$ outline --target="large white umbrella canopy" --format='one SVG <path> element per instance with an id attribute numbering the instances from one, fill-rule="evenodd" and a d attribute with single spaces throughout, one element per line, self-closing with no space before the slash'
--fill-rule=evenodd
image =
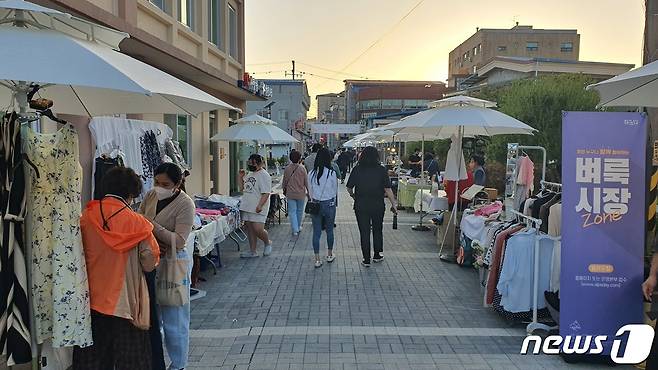
<path id="1" fill-rule="evenodd" d="M 112 49 L 107 45 L 118 44 L 118 40 L 125 38 L 127 34 L 102 27 L 89 22 L 75 19 L 76 30 L 84 35 L 84 24 L 95 37 L 80 38 L 72 36 L 72 32 L 63 32 L 56 27 L 23 27 L 15 19 L 11 22 L 0 23 L 0 59 L 4 61 L 0 66 L 0 102 L 10 103 L 15 95 L 14 106 L 25 109 L 27 105 L 26 94 L 32 84 L 40 85 L 39 95 L 54 100 L 53 110 L 58 113 L 95 116 L 119 113 L 148 113 L 195 114 L 216 109 L 237 109 L 205 92 L 147 64 Z M 0 9 L 10 15 L 15 14 L 15 8 L 21 6 L 25 8 L 36 7 L 37 10 L 20 10 L 22 19 L 55 19 L 52 24 L 60 24 L 59 19 L 71 20 L 70 16 L 55 11 L 48 13 L 41 7 L 18 0 L 0 0 Z M 104 38 L 102 42 L 95 36 L 96 32 Z"/>
<path id="2" fill-rule="evenodd" d="M 482 107 L 487 108 L 492 108 L 498 105 L 494 102 L 493 102 L 477 98 L 461 95 L 457 96 L 454 96 L 431 102 L 428 105 L 428 107 L 433 108 L 437 108 L 455 105 L 469 105 Z"/>
<path id="3" fill-rule="evenodd" d="M 248 143 L 255 142 L 259 144 L 277 144 L 294 143 L 299 142 L 298 140 L 277 126 L 276 122 L 255 114 L 237 120 L 236 124 L 225 129 L 221 130 L 221 132 L 211 138 L 212 141 L 223 141 L 244 142 Z"/>
<path id="4" fill-rule="evenodd" d="M 470 105 L 450 105 L 444 107 L 432 108 L 404 118 L 401 120 L 382 127 L 388 130 L 398 133 L 408 133 L 425 135 L 436 139 L 447 139 L 454 135 L 465 137 L 484 136 L 490 136 L 504 134 L 531 134 L 536 130 L 524 123 L 512 117 L 498 111 L 487 108 Z"/>
<path id="5" fill-rule="evenodd" d="M 658 107 L 658 66 L 658 60 L 607 80 L 587 86 L 587 90 L 594 90 L 598 91 L 600 98 L 599 106 L 615 106 L 638 107 Z"/>

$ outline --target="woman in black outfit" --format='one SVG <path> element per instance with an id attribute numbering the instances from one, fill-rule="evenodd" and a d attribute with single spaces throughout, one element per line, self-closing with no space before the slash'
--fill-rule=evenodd
<path id="1" fill-rule="evenodd" d="M 348 192 L 354 199 L 354 208 L 360 233 L 361 245 L 363 256 L 362 264 L 369 268 L 371 260 L 371 251 L 370 234 L 372 229 L 374 253 L 373 262 L 381 262 L 383 258 L 383 221 L 385 209 L 384 196 L 388 197 L 391 205 L 391 211 L 397 215 L 396 201 L 391 188 L 391 184 L 387 169 L 379 163 L 379 154 L 375 147 L 369 146 L 362 151 L 357 164 L 350 174 L 347 185 Z"/>

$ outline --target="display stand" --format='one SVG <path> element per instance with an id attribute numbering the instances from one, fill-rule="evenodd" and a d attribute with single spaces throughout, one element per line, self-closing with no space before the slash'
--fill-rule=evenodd
<path id="1" fill-rule="evenodd" d="M 526 330 L 527 334 L 531 334 L 537 330 L 543 330 L 547 332 L 559 328 L 556 326 L 549 326 L 538 321 L 538 312 L 539 278 L 539 250 L 540 246 L 539 237 L 535 238 L 534 249 L 533 280 L 533 317 L 532 322 L 527 325 Z M 540 232 L 539 230 L 542 223 L 542 220 L 531 217 L 515 210 L 509 210 L 518 219 L 524 219 L 535 228 L 538 237 Z"/>

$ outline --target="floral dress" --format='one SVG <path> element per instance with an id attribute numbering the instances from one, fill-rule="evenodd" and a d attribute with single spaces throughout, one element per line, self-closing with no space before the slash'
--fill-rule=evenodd
<path id="1" fill-rule="evenodd" d="M 78 138 L 73 126 L 66 125 L 54 134 L 38 134 L 28 127 L 25 128 L 23 150 L 38 169 L 38 174 L 31 166 L 24 166 L 29 174 L 27 198 L 27 244 L 31 251 L 31 289 L 35 322 L 35 329 L 37 344 L 52 338 L 53 347 L 76 346 L 86 347 L 93 344 L 92 337 L 88 281 L 85 260 L 82 246 L 79 221 L 81 210 L 81 193 L 82 171 L 78 158 Z"/>

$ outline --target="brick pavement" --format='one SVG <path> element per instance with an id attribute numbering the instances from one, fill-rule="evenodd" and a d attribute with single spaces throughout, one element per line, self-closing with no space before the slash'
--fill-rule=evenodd
<path id="1" fill-rule="evenodd" d="M 335 244 L 336 261 L 316 269 L 313 265 L 310 220 L 306 220 L 300 237 L 292 237 L 287 221 L 270 229 L 275 251 L 271 256 L 245 260 L 239 259 L 235 244 L 227 241 L 221 245 L 223 266 L 215 276 L 208 271 L 203 274 L 208 281 L 201 284 L 208 296 L 192 302 L 190 369 L 510 369 L 589 368 L 585 365 L 568 365 L 556 356 L 522 356 L 518 354 L 525 331 L 523 326 L 511 326 L 491 310 L 483 307 L 475 270 L 440 263 L 432 232 L 414 232 L 410 228 L 418 216 L 402 212 L 399 218 L 399 230 L 392 230 L 390 212 L 386 218 L 384 232 L 384 261 L 367 269 L 360 265 L 359 236 L 349 197 L 341 185 Z M 321 254 L 327 246 L 323 240 Z"/>

